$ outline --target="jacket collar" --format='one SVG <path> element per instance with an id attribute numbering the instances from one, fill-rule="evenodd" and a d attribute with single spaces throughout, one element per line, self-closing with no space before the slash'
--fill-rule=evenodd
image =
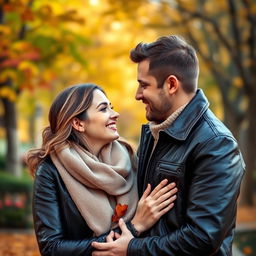
<path id="1" fill-rule="evenodd" d="M 186 140 L 186 139 L 193 127 L 202 116 L 208 108 L 209 107 L 209 103 L 206 97 L 201 89 L 198 89 L 194 97 L 188 104 L 174 122 L 173 124 L 163 131 L 164 132 L 170 136 L 178 140 Z M 143 126 L 144 130 L 144 131 L 150 128 L 146 124 L 147 128 Z"/>

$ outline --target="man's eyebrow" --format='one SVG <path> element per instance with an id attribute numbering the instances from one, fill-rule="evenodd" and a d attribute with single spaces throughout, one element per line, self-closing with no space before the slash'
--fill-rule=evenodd
<path id="1" fill-rule="evenodd" d="M 139 82 L 137 83 L 143 84 L 147 84 L 145 85 L 149 84 L 149 83 L 140 79 L 136 80 Z"/>

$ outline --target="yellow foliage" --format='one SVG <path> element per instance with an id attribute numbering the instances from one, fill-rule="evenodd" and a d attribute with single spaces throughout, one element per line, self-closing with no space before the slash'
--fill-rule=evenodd
<path id="1" fill-rule="evenodd" d="M 235 77 L 233 80 L 233 84 L 234 86 L 239 88 L 243 87 L 243 82 L 241 78 L 242 77 Z"/>
<path id="2" fill-rule="evenodd" d="M 17 73 L 12 69 L 6 69 L 0 72 L 0 83 L 2 83 L 9 79 L 10 79 L 15 83 L 17 79 Z"/>
<path id="3" fill-rule="evenodd" d="M 180 0 L 176 2 L 179 2 L 180 5 L 187 10 L 192 11 L 196 9 L 197 7 L 197 5 L 194 0 Z"/>
<path id="4" fill-rule="evenodd" d="M 17 97 L 16 93 L 9 87 L 5 86 L 4 86 L 0 88 L 0 97 L 3 98 L 7 98 L 8 100 L 14 102 L 12 101 L 16 101 Z"/>
<path id="5" fill-rule="evenodd" d="M 17 41 L 12 44 L 12 49 L 15 51 L 23 51 L 28 49 L 32 46 L 31 45 L 29 42 L 23 41 Z"/>
<path id="6" fill-rule="evenodd" d="M 34 76 L 38 75 L 39 71 L 37 66 L 33 63 L 28 61 L 22 61 L 18 66 L 18 70 L 25 72 L 29 72 L 30 74 L 30 76 Z"/>
<path id="7" fill-rule="evenodd" d="M 37 63 L 21 62 L 17 71 L 29 70 L 34 78 L 29 82 L 33 84 L 33 90 L 24 92 L 20 100 L 19 108 L 27 109 L 31 111 L 20 111 L 24 116 L 32 113 L 36 105 L 42 106 L 43 115 L 38 118 L 43 120 L 42 124 L 47 124 L 47 113 L 50 105 L 57 93 L 65 87 L 80 83 L 91 82 L 101 85 L 105 89 L 108 96 L 117 111 L 120 112 L 119 127 L 121 136 L 137 141 L 140 131 L 140 124 L 146 122 L 144 105 L 135 100 L 134 96 L 137 87 L 136 74 L 137 65 L 132 63 L 129 58 L 129 52 L 139 42 L 151 42 L 159 36 L 169 34 L 181 34 L 185 35 L 186 25 L 175 27 L 170 27 L 171 21 L 180 22 L 184 17 L 176 10 L 175 1 L 168 1 L 164 4 L 156 1 L 121 1 L 126 6 L 121 6 L 120 1 L 96 0 L 75 0 L 71 1 L 63 0 L 40 0 L 33 3 L 37 20 L 33 21 L 42 37 L 51 37 L 62 42 L 63 52 L 53 59 L 48 67 L 41 68 Z M 189 22 L 189 28 L 200 43 L 200 47 L 203 53 L 209 55 L 209 50 L 199 18 Z M 226 8 L 226 0 L 205 1 L 205 15 L 213 16 Z M 180 0 L 184 8 L 190 11 L 200 10 L 199 0 Z M 75 51 L 86 60 L 86 64 L 74 60 L 67 49 L 73 41 Z M 70 33 L 62 33 L 62 30 L 71 31 L 84 38 L 88 38 L 88 42 L 83 43 L 76 42 Z M 228 65 L 230 61 L 225 51 L 221 50 L 221 60 L 215 59 L 222 64 Z M 224 28 L 230 26 L 228 18 L 223 17 L 219 25 Z M 207 23 L 205 27 L 207 34 L 211 36 L 215 34 L 211 25 Z M 27 45 L 20 42 L 14 48 L 20 51 Z M 221 102 L 219 96 L 214 90 L 213 101 Z M 85 19 L 85 24 L 76 19 L 76 15 Z M 205 63 L 202 63 L 201 73 L 206 72 Z M 219 117 L 223 114 L 220 106 L 217 110 Z M 238 82 L 234 81 L 235 86 L 240 86 Z M 45 83 L 45 87 L 38 86 Z M 65 23 L 66 19 L 72 22 Z M 24 133 L 22 138 L 27 138 Z M 151 29 L 149 25 L 155 25 Z M 214 65 L 210 61 L 208 65 Z M 220 53 L 214 52 L 215 56 Z"/>
<path id="8" fill-rule="evenodd" d="M 230 61 L 230 56 L 225 48 L 221 48 L 218 55 L 220 59 L 219 61 L 225 66 L 228 66 L 229 65 L 231 60 Z"/>
<path id="9" fill-rule="evenodd" d="M 256 15 L 256 3 L 255 2 L 251 4 L 251 10 L 254 15 Z"/>
<path id="10" fill-rule="evenodd" d="M 0 24 L 0 36 L 1 34 L 4 35 L 9 35 L 11 33 L 11 29 L 7 26 Z"/>
<path id="11" fill-rule="evenodd" d="M 220 0 L 216 1 L 205 1 L 205 7 L 204 11 L 208 12 L 207 13 L 212 15 L 213 14 L 218 14 L 221 10 L 225 10 L 227 7 L 227 1 L 225 0 Z"/>

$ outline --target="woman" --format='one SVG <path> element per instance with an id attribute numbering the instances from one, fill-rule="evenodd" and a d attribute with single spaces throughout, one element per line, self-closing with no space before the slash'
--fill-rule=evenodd
<path id="1" fill-rule="evenodd" d="M 33 201 L 33 214 L 35 231 L 41 255 L 76 255 L 91 255 L 93 249 L 90 244 L 94 241 L 104 241 L 110 230 L 118 227 L 117 222 L 121 216 L 134 234 L 145 231 L 155 223 L 161 216 L 172 208 L 176 191 L 175 184 L 167 184 L 167 180 L 162 181 L 150 194 L 151 189 L 149 184 L 138 204 L 137 196 L 135 158 L 131 146 L 119 138 L 116 125 L 119 114 L 112 109 L 110 102 L 101 88 L 92 84 L 84 84 L 70 87 L 61 92 L 57 97 L 50 108 L 49 117 L 50 126 L 43 131 L 42 148 L 30 150 L 27 156 L 27 162 L 30 169 L 35 178 Z"/>

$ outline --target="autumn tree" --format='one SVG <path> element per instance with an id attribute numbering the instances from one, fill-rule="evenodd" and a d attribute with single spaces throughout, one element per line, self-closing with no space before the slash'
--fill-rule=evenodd
<path id="1" fill-rule="evenodd" d="M 84 62 L 83 57 L 78 55 L 74 46 L 75 41 L 79 46 L 79 41 L 86 42 L 70 28 L 70 23 L 82 24 L 83 20 L 74 9 L 64 7 L 61 1 L 50 1 L 16 0 L 0 0 L 0 97 L 4 111 L 3 116 L 7 143 L 6 162 L 6 167 L 7 171 L 16 175 L 20 175 L 19 163 L 20 163 L 18 148 L 19 150 L 17 128 L 17 111 L 16 106 L 17 100 L 21 93 L 25 90 L 33 92 L 36 87 L 44 87 L 49 90 L 52 83 L 53 76 L 44 75 L 44 73 L 49 74 L 55 60 L 60 57 L 65 53 L 73 57 L 73 60 Z"/>

